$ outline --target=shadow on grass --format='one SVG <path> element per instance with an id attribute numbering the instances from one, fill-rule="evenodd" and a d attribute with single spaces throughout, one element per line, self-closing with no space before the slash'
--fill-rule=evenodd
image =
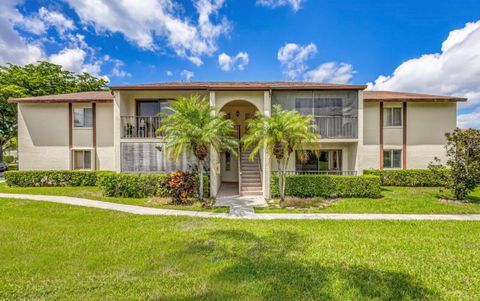
<path id="1" fill-rule="evenodd" d="M 265 236 L 257 236 L 248 231 L 240 230 L 211 231 L 206 239 L 199 239 L 192 242 L 187 248 L 185 252 L 207 258 L 214 262 L 224 261 L 229 264 L 211 276 L 206 285 L 209 289 L 196 295 L 191 299 L 247 299 L 298 300 L 365 299 L 396 300 L 413 299 L 438 299 L 437 293 L 422 286 L 420 282 L 410 275 L 405 273 L 392 271 L 385 271 L 357 265 L 351 266 L 334 265 L 326 266 L 303 259 L 305 248 L 309 243 L 302 236 L 288 231 L 277 231 Z"/>

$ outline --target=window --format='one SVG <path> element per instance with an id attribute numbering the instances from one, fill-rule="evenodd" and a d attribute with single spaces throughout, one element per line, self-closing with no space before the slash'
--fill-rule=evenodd
<path id="1" fill-rule="evenodd" d="M 302 158 L 304 154 L 297 152 L 296 159 L 296 170 L 299 171 L 316 172 L 314 171 L 342 170 L 342 151 L 340 150 L 316 151 L 312 150 L 308 150 L 306 153 L 306 157 Z"/>
<path id="2" fill-rule="evenodd" d="M 73 169 L 78 170 L 92 169 L 91 162 L 91 151 L 89 150 L 76 150 L 74 151 L 73 152 L 73 160 L 74 158 L 73 165 Z"/>
<path id="3" fill-rule="evenodd" d="M 83 128 L 83 127 L 87 128 L 91 128 L 93 125 L 93 119 L 92 108 L 76 108 L 72 111 L 74 111 L 74 127 L 79 128 Z"/>
<path id="4" fill-rule="evenodd" d="M 231 156 L 230 152 L 227 151 L 225 154 L 225 170 L 227 171 L 231 171 Z"/>
<path id="5" fill-rule="evenodd" d="M 151 117 L 155 117 L 160 113 L 168 113 L 169 111 L 165 109 L 169 106 L 169 105 L 167 100 L 141 100 L 137 101 L 137 116 Z"/>
<path id="6" fill-rule="evenodd" d="M 389 168 L 401 168 L 401 157 L 402 151 L 400 150 L 384 150 L 383 163 L 383 167 L 388 169 Z"/>
<path id="7" fill-rule="evenodd" d="M 384 125 L 385 127 L 389 127 L 402 126 L 402 108 L 398 107 L 392 107 L 388 108 L 384 108 Z"/>

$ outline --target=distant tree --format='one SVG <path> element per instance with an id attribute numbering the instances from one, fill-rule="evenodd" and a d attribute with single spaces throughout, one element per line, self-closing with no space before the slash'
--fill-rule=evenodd
<path id="1" fill-rule="evenodd" d="M 461 200 L 465 199 L 468 194 L 473 191 L 480 182 L 480 130 L 474 129 L 463 130 L 458 128 L 451 133 L 446 133 L 447 142 L 445 147 L 447 152 L 447 165 L 451 170 L 451 176 L 449 177 L 447 182 L 456 199 Z M 429 168 L 435 172 L 442 169 L 439 159 L 435 157 L 435 163 L 430 164 Z"/>
<path id="2" fill-rule="evenodd" d="M 8 142 L 17 135 L 16 106 L 7 102 L 9 98 L 69 93 L 78 92 L 103 90 L 107 88 L 107 82 L 103 79 L 95 77 L 87 73 L 77 74 L 69 71 L 63 70 L 61 66 L 46 62 L 40 62 L 36 64 L 30 64 L 23 66 L 9 64 L 5 66 L 0 66 L 0 161 L 2 161 L 5 148 Z"/>

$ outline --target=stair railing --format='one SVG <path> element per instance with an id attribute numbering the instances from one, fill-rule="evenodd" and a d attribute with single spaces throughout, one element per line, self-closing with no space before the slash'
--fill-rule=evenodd
<path id="1" fill-rule="evenodd" d="M 237 157 L 238 167 L 238 180 L 239 184 L 238 187 L 239 191 L 239 195 L 241 194 L 242 184 L 242 179 L 241 181 L 242 175 L 241 169 L 242 171 L 241 164 L 241 158 L 242 150 L 241 143 L 239 140 L 238 147 L 238 153 Z"/>

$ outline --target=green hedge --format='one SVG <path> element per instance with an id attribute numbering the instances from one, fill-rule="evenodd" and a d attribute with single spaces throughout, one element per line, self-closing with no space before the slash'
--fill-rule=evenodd
<path id="1" fill-rule="evenodd" d="M 347 176 L 325 175 L 287 175 L 286 179 L 285 196 L 306 197 L 379 197 L 381 190 L 381 184 L 379 176 Z M 278 175 L 273 175 L 271 183 L 271 192 L 273 197 L 279 197 L 278 184 Z"/>
<path id="2" fill-rule="evenodd" d="M 99 171 L 72 171 L 68 170 L 62 171 L 57 170 L 53 171 L 9 171 L 5 172 L 5 178 L 6 182 L 9 186 L 32 187 L 43 187 L 66 186 L 95 186 L 97 182 L 97 178 L 99 175 L 113 172 Z"/>
<path id="3" fill-rule="evenodd" d="M 450 174 L 449 170 L 440 171 L 439 173 L 435 173 L 428 169 L 417 169 L 395 170 L 383 170 L 373 169 L 371 170 L 365 170 L 364 173 L 366 175 L 375 175 L 380 177 L 383 186 L 399 186 L 422 187 L 427 187 L 446 186 L 446 180 Z"/>
<path id="4" fill-rule="evenodd" d="M 108 196 L 138 198 L 156 196 L 169 196 L 169 192 L 162 185 L 168 178 L 168 174 L 134 174 L 112 173 L 100 175 L 99 177 L 97 185 L 102 189 L 104 195 Z M 209 196 L 209 180 L 208 176 L 204 176 L 204 196 Z"/>

